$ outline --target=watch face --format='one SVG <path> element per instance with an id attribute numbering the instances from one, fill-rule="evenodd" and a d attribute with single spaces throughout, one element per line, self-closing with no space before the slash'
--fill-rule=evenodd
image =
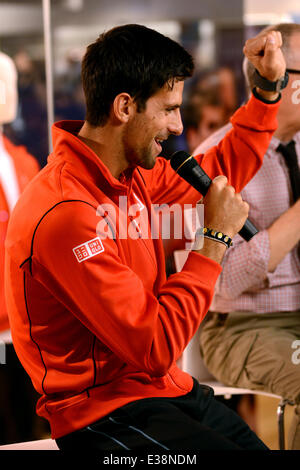
<path id="1" fill-rule="evenodd" d="M 279 79 L 278 80 L 276 84 L 276 90 L 274 91 L 279 92 L 280 92 L 283 87 L 284 81 L 284 77 L 282 77 Z"/>
<path id="2" fill-rule="evenodd" d="M 288 81 L 289 77 L 287 72 L 285 72 L 285 75 L 277 80 L 276 82 L 269 81 L 269 80 L 261 76 L 257 70 L 256 69 L 254 76 L 254 81 L 255 85 L 262 89 L 262 90 L 279 92 L 287 86 Z"/>
<path id="3" fill-rule="evenodd" d="M 285 72 L 285 75 L 278 80 L 276 88 L 276 91 L 279 92 L 287 86 L 289 80 L 289 76 L 287 72 Z"/>

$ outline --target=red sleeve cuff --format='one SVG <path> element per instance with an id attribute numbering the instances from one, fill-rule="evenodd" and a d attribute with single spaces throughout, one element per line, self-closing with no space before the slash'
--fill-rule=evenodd
<path id="1" fill-rule="evenodd" d="M 278 125 L 277 122 L 277 112 L 281 102 L 281 100 L 268 104 L 264 103 L 264 102 L 257 98 L 252 94 L 249 100 L 246 105 L 237 110 L 231 119 L 232 125 L 237 121 L 238 124 L 253 129 L 264 131 L 275 131 Z"/>
<path id="2" fill-rule="evenodd" d="M 186 273 L 190 272 L 193 277 L 199 278 L 208 285 L 214 287 L 217 280 L 222 270 L 222 268 L 220 264 L 201 254 L 193 251 L 191 251 L 181 271 Z"/>

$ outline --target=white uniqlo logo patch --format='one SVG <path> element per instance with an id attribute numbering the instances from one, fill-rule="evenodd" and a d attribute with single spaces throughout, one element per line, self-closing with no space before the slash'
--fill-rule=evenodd
<path id="1" fill-rule="evenodd" d="M 102 242 L 99 237 L 97 237 L 84 243 L 72 249 L 78 262 L 80 263 L 104 251 L 104 248 Z"/>

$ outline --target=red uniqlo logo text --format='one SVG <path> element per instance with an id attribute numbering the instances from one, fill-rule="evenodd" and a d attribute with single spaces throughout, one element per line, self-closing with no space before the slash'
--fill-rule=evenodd
<path id="1" fill-rule="evenodd" d="M 104 251 L 104 248 L 102 243 L 99 237 L 96 238 L 88 241 L 74 248 L 72 248 L 76 258 L 79 263 L 96 255 Z"/>

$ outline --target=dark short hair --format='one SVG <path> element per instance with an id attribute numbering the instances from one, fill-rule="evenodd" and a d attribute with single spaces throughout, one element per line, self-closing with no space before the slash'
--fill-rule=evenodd
<path id="1" fill-rule="evenodd" d="M 88 47 L 82 62 L 81 76 L 86 102 L 86 121 L 93 126 L 101 126 L 105 124 L 109 115 L 111 106 L 115 98 L 119 93 L 126 92 L 135 99 L 139 111 L 143 110 L 148 99 L 167 83 L 172 87 L 175 80 L 183 80 L 193 74 L 194 67 L 193 58 L 181 45 L 158 32 L 141 25 L 131 24 L 116 27 L 100 35 L 98 39 Z"/>

